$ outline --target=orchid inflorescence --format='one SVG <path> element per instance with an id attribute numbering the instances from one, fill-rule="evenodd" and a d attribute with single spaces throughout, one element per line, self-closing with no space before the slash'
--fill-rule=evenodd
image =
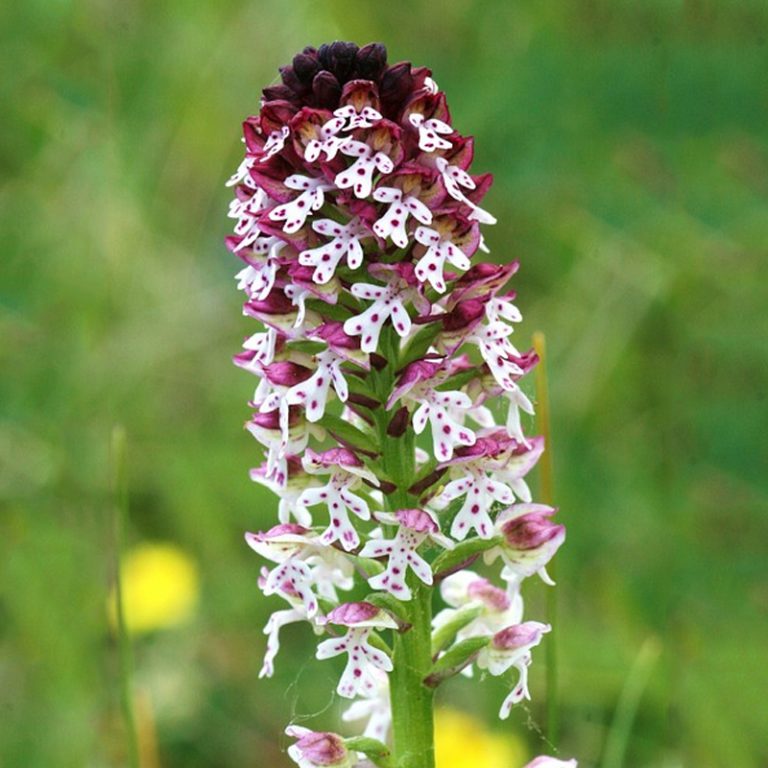
<path id="1" fill-rule="evenodd" d="M 403 63 L 388 67 L 384 45 L 337 43 L 306 49 L 281 70 L 282 84 L 264 89 L 259 115 L 244 121 L 245 158 L 229 182 L 236 194 L 229 211 L 236 224 L 227 246 L 244 264 L 236 279 L 245 296 L 244 313 L 264 325 L 244 343 L 235 363 L 259 377 L 247 429 L 265 449 L 264 461 L 250 476 L 279 495 L 278 523 L 267 531 L 246 534 L 247 543 L 267 561 L 258 582 L 265 595 L 277 595 L 288 607 L 274 612 L 266 625 L 267 645 L 261 676 L 272 676 L 282 626 L 305 621 L 321 636 L 316 658 L 347 657 L 336 692 L 354 701 L 342 718 L 365 721 L 363 738 L 350 739 L 291 726 L 287 732 L 298 740 L 287 752 L 298 765 L 411 765 L 388 751 L 395 691 L 389 680 L 398 663 L 396 647 L 418 635 L 416 603 L 429 607 L 437 584 L 446 607 L 436 615 L 427 633 L 426 667 L 416 684 L 430 690 L 452 675 L 476 668 L 498 676 L 517 669 L 517 679 L 500 709 L 501 718 L 528 695 L 527 674 L 532 649 L 551 628 L 546 623 L 523 621 L 522 580 L 536 573 L 551 584 L 544 568 L 565 538 L 564 527 L 553 522 L 554 508 L 533 502 L 525 478 L 544 450 L 542 438 L 525 436 L 520 415 L 534 410 L 518 382 L 538 362 L 534 351 L 520 352 L 509 339 L 521 316 L 506 285 L 519 265 L 478 262 L 478 251 L 487 252 L 479 226 L 496 220 L 480 206 L 492 176 L 470 174 L 474 141 L 454 131 L 445 98 L 426 69 Z M 503 563 L 497 585 L 468 569 L 479 559 Z M 532 765 L 576 765 L 539 757 Z"/>

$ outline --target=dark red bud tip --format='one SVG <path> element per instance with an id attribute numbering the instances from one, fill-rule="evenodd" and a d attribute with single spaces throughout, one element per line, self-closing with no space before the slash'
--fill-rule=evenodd
<path id="1" fill-rule="evenodd" d="M 314 77 L 312 85 L 313 94 L 318 106 L 330 109 L 334 109 L 338 106 L 338 102 L 341 92 L 341 87 L 336 77 L 328 71 L 322 71 Z"/>
<path id="2" fill-rule="evenodd" d="M 544 516 L 533 514 L 528 514 L 511 520 L 501 528 L 508 545 L 520 550 L 535 549 L 544 545 L 564 532 L 564 526 L 552 523 Z"/>
<path id="3" fill-rule="evenodd" d="M 411 70 L 411 64 L 408 62 L 402 62 L 388 69 L 381 78 L 380 95 L 383 104 L 387 106 L 394 104 L 401 103 L 405 98 L 413 89 L 413 78 Z"/>
<path id="4" fill-rule="evenodd" d="M 359 78 L 375 81 L 379 79 L 386 65 L 387 57 L 387 51 L 385 46 L 380 43 L 371 43 L 358 50 L 356 58 L 356 73 Z"/>
<path id="5" fill-rule="evenodd" d="M 302 53 L 295 56 L 292 63 L 293 71 L 300 82 L 307 86 L 311 86 L 313 79 L 319 70 L 319 63 L 315 57 L 306 53 Z"/>
<path id="6" fill-rule="evenodd" d="M 418 496 L 439 480 L 446 471 L 447 468 L 443 468 L 434 471 L 421 480 L 411 486 L 407 491 L 414 496 Z"/>
<path id="7" fill-rule="evenodd" d="M 291 89 L 284 85 L 279 85 L 275 86 L 270 86 L 263 89 L 263 97 L 265 101 L 284 100 L 290 100 L 293 96 Z"/>
<path id="8" fill-rule="evenodd" d="M 389 495 L 393 493 L 397 490 L 397 485 L 393 483 L 388 481 L 380 480 L 380 489 L 384 495 Z"/>
<path id="9" fill-rule="evenodd" d="M 403 406 L 395 413 L 387 428 L 387 435 L 394 438 L 398 438 L 402 436 L 408 427 L 410 419 L 407 407 Z"/>
<path id="10" fill-rule="evenodd" d="M 378 371 L 382 370 L 386 367 L 387 363 L 387 359 L 380 355 L 376 353 L 371 353 L 369 358 L 371 366 Z"/>
<path id="11" fill-rule="evenodd" d="M 331 72 L 341 81 L 346 80 L 355 62 L 355 59 L 358 52 L 358 46 L 351 42 L 336 41 L 330 44 L 325 44 L 321 46 L 318 52 L 318 59 L 322 68 Z"/>
<path id="12" fill-rule="evenodd" d="M 360 394 L 350 393 L 348 396 L 348 402 L 373 410 L 380 407 L 381 403 L 377 400 Z"/>

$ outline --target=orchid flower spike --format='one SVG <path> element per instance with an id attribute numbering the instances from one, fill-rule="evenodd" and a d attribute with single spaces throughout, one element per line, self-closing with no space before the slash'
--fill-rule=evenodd
<path id="1" fill-rule="evenodd" d="M 538 358 L 518 342 L 521 316 L 510 282 L 520 265 L 488 263 L 484 229 L 497 221 L 482 205 L 493 177 L 473 171 L 474 139 L 459 132 L 444 95 L 426 67 L 389 63 L 384 45 L 337 42 L 301 51 L 280 72 L 280 82 L 264 89 L 257 112 L 242 123 L 245 155 L 227 184 L 235 195 L 228 210 L 235 226 L 225 245 L 239 262 L 235 278 L 250 328 L 234 364 L 258 378 L 245 428 L 256 441 L 251 479 L 277 496 L 274 520 L 261 505 L 247 543 L 263 561 L 255 568 L 260 591 L 277 606 L 267 623 L 262 677 L 273 675 L 282 627 L 303 622 L 320 639 L 315 656 L 338 666 L 337 694 L 352 700 L 343 720 L 360 723 L 366 737 L 347 742 L 339 735 L 290 726 L 288 754 L 301 768 L 319 766 L 392 765 L 432 767 L 430 734 L 406 724 L 431 722 L 431 698 L 415 695 L 417 689 L 478 668 L 495 675 L 515 667 L 520 678 L 501 708 L 501 716 L 529 695 L 526 670 L 549 625 L 524 619 L 523 583 L 535 573 L 548 582 L 546 566 L 566 537 L 552 507 L 536 504 L 526 479 L 545 449 L 543 438 L 527 434 L 534 408 L 524 381 Z M 575 764 L 541 756 L 527 768 L 572 768 Z M 444 606 L 432 617 L 432 597 L 438 588 Z M 471 569 L 483 558 L 492 569 L 480 576 Z"/>

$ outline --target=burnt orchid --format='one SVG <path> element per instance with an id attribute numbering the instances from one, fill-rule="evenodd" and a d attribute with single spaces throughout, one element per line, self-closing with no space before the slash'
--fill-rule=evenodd
<path id="1" fill-rule="evenodd" d="M 299 765 L 434 768 L 433 699 L 435 688 L 456 674 L 517 672 L 499 716 L 530 695 L 526 678 L 533 650 L 552 627 L 523 619 L 522 580 L 537 573 L 550 584 L 545 567 L 565 538 L 564 527 L 553 522 L 554 508 L 534 503 L 525 479 L 544 450 L 543 438 L 524 435 L 522 414 L 533 414 L 533 405 L 518 383 L 538 362 L 534 351 L 520 351 L 510 340 L 521 317 L 507 284 L 519 265 L 481 262 L 477 254 L 488 251 L 479 227 L 496 221 L 481 205 L 492 176 L 472 173 L 473 139 L 454 130 L 446 100 L 426 68 L 404 63 L 388 65 L 384 45 L 339 43 L 304 50 L 280 71 L 282 83 L 264 89 L 259 114 L 244 121 L 245 158 L 228 183 L 236 193 L 228 214 L 237 222 L 226 246 L 244 263 L 235 280 L 245 295 L 244 314 L 260 322 L 234 363 L 258 377 L 246 428 L 263 448 L 263 460 L 250 476 L 279 496 L 276 525 L 265 531 L 246 534 L 246 541 L 264 560 L 258 584 L 265 595 L 284 603 L 269 618 L 262 676 L 272 676 L 284 625 L 304 621 L 319 638 L 316 659 L 346 659 L 336 690 L 351 702 L 342 719 L 359 725 L 363 735 L 349 738 L 290 725 L 288 755 Z M 494 581 L 470 570 L 482 558 L 499 572 Z M 542 756 L 530 766 L 576 764 Z M 438 594 L 445 605 L 432 616 Z"/>

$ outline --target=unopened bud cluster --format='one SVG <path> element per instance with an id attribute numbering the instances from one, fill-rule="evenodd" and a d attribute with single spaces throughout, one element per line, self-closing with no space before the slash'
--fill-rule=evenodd
<path id="1" fill-rule="evenodd" d="M 229 183 L 236 193 L 229 210 L 236 226 L 226 245 L 243 262 L 236 281 L 245 295 L 244 314 L 262 323 L 234 360 L 258 378 L 247 429 L 264 449 L 264 461 L 250 476 L 279 496 L 278 519 L 270 530 L 246 534 L 247 543 L 266 560 L 259 583 L 264 593 L 284 601 L 266 624 L 267 648 L 261 675 L 272 675 L 282 626 L 305 621 L 321 637 L 316 658 L 346 657 L 337 693 L 354 701 L 343 718 L 364 721 L 364 736 L 386 743 L 390 724 L 388 636 L 410 630 L 407 606 L 417 585 L 438 586 L 446 607 L 434 617 L 435 673 L 424 681 L 431 686 L 473 664 L 495 676 L 515 667 L 519 679 L 500 708 L 502 717 L 529 694 L 526 677 L 532 650 L 551 627 L 523 619 L 522 580 L 538 572 L 547 581 L 545 566 L 566 536 L 551 518 L 555 509 L 533 502 L 525 479 L 544 449 L 542 438 L 525 436 L 520 415 L 534 412 L 518 381 L 538 362 L 533 351 L 519 351 L 511 342 L 514 325 L 522 319 L 507 284 L 519 266 L 516 262 L 501 265 L 477 260 L 485 247 L 480 227 L 496 220 L 480 206 L 492 176 L 472 174 L 473 139 L 454 130 L 445 97 L 424 67 L 388 63 L 383 45 L 334 44 L 305 50 L 281 71 L 282 83 L 264 90 L 259 114 L 244 121 L 245 158 Z M 301 766 L 354 766 L 358 758 L 339 736 L 291 726 L 287 733 L 298 739 L 288 753 Z M 469 637 L 477 639 L 473 652 L 449 670 L 440 662 Z M 488 564 L 502 561 L 497 584 L 468 570 L 481 555 Z M 571 765 L 539 757 L 535 765 Z"/>

